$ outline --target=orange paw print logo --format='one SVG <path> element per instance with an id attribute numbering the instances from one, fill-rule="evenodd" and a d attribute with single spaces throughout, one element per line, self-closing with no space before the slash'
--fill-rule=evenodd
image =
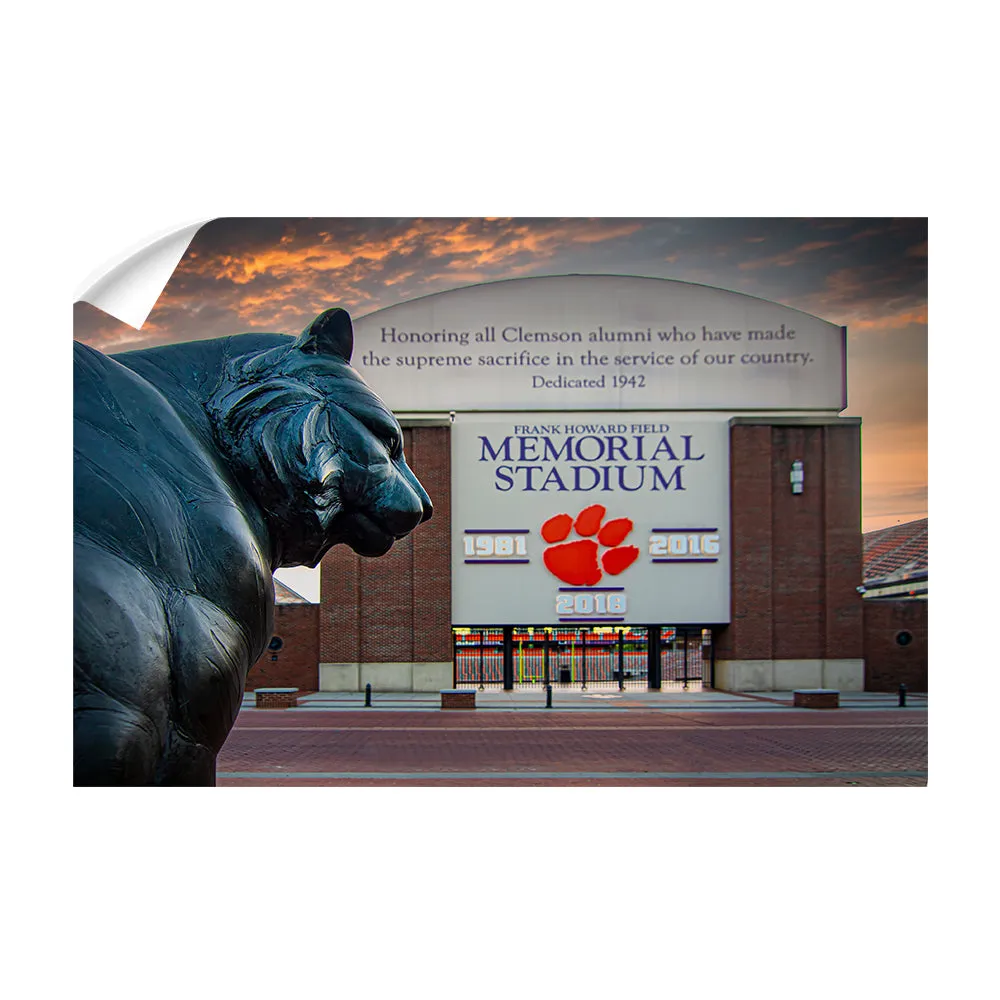
<path id="1" fill-rule="evenodd" d="M 551 545 L 543 552 L 543 560 L 550 572 L 563 582 L 573 586 L 594 586 L 602 579 L 602 571 L 614 576 L 620 574 L 636 560 L 639 554 L 638 547 L 620 545 L 634 528 L 630 518 L 617 518 L 602 524 L 607 509 L 601 505 L 592 505 L 581 511 L 575 520 L 566 514 L 558 514 L 547 520 L 541 528 L 541 536 Z M 581 540 L 565 542 L 572 529 Z M 598 559 L 600 547 L 605 549 Z"/>

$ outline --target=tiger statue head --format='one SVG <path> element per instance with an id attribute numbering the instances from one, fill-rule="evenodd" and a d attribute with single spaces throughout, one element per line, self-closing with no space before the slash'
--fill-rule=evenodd
<path id="1" fill-rule="evenodd" d="M 333 544 L 345 543 L 361 556 L 379 556 L 432 514 L 432 502 L 404 459 L 402 431 L 394 416 L 351 365 L 353 330 L 348 312 L 335 307 L 317 316 L 295 341 L 257 353 L 234 357 L 226 363 L 220 380 L 205 403 L 215 437 L 240 482 L 264 513 L 276 557 L 274 566 L 315 565 Z"/>

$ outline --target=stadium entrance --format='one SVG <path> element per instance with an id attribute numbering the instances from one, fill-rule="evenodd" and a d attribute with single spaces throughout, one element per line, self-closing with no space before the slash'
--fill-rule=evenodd
<path id="1" fill-rule="evenodd" d="M 546 626 L 513 626 L 453 628 L 454 687 L 459 688 L 543 688 L 549 685 L 582 689 L 652 689 L 699 690 L 712 687 L 714 660 L 711 629 L 689 626 L 570 626 L 562 625 Z"/>

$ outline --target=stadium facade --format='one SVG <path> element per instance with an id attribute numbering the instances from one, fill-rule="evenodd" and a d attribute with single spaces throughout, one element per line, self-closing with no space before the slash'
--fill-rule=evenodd
<path id="1" fill-rule="evenodd" d="M 846 329 L 785 306 L 738 293 L 666 279 L 595 275 L 567 275 L 492 282 L 423 297 L 355 319 L 354 364 L 400 419 L 408 461 L 435 502 L 434 517 L 380 559 L 364 559 L 338 545 L 321 561 L 317 688 L 328 691 L 430 691 L 455 686 L 569 684 L 653 689 L 676 685 L 759 691 L 814 687 L 860 690 L 865 686 L 859 418 L 842 417 L 846 399 Z"/>

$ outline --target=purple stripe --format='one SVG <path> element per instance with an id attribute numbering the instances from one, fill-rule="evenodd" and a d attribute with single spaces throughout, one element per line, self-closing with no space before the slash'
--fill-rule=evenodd
<path id="1" fill-rule="evenodd" d="M 566 587 L 560 587 L 558 591 L 565 592 L 613 592 L 624 591 L 625 587 L 592 588 L 578 587 L 580 588 Z"/>
<path id="2" fill-rule="evenodd" d="M 465 564 L 487 564 L 491 565 L 506 564 L 526 564 L 530 563 L 530 559 L 464 559 Z"/>
<path id="3" fill-rule="evenodd" d="M 560 617 L 559 622 L 595 623 L 614 622 L 624 622 L 625 618 L 564 618 Z"/>
<path id="4" fill-rule="evenodd" d="M 466 529 L 463 534 L 527 534 L 531 533 L 529 529 Z"/>
<path id="5" fill-rule="evenodd" d="M 650 560 L 653 563 L 715 563 L 719 561 L 717 558 L 654 558 Z"/>
<path id="6" fill-rule="evenodd" d="M 719 528 L 701 528 L 696 527 L 692 528 L 654 528 L 649 530 L 654 533 L 682 533 L 717 532 Z"/>

